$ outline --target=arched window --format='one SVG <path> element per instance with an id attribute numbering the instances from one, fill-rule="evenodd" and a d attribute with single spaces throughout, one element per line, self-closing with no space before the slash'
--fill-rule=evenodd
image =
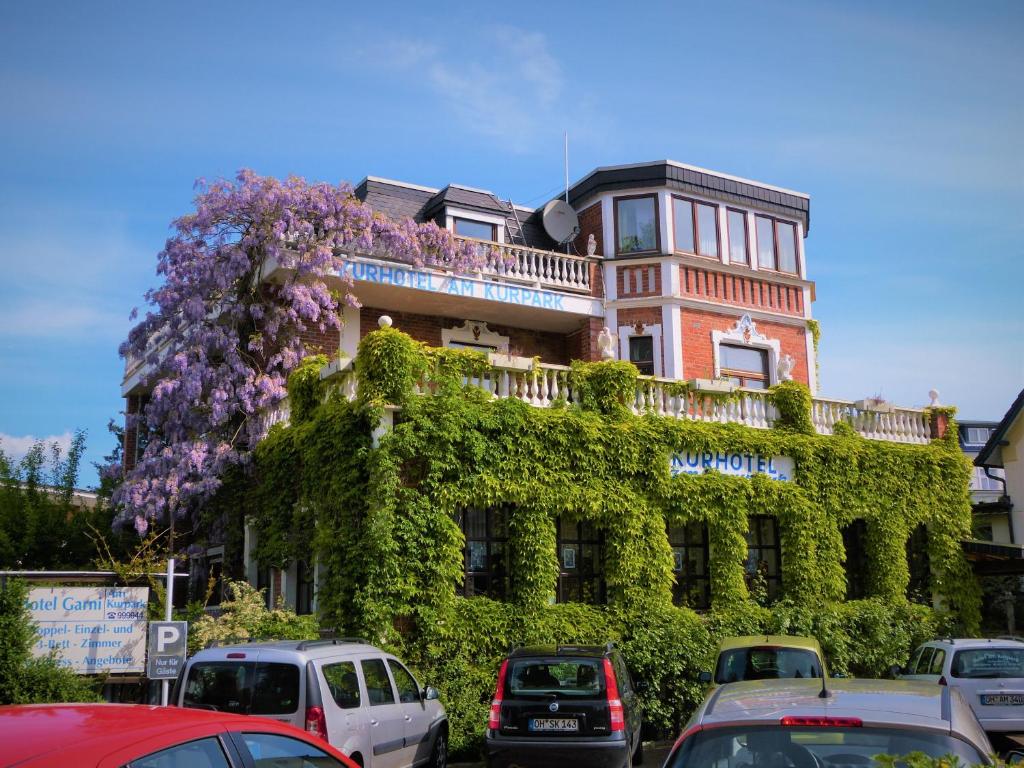
<path id="1" fill-rule="evenodd" d="M 749 519 L 746 537 L 748 550 L 745 568 L 748 588 L 756 589 L 763 583 L 768 601 L 776 601 L 781 595 L 782 582 L 781 559 L 776 519 L 772 516 L 764 515 L 753 515 Z"/>
<path id="2" fill-rule="evenodd" d="M 508 520 L 510 508 L 507 504 L 489 508 L 466 508 L 461 515 L 461 528 L 466 540 L 464 555 L 464 576 L 461 593 L 466 597 L 485 596 L 498 600 L 507 599 L 510 594 L 510 580 L 508 556 Z"/>
<path id="3" fill-rule="evenodd" d="M 668 536 L 673 555 L 673 572 L 676 580 L 673 589 L 673 602 L 677 605 L 698 609 L 707 609 L 710 605 L 710 583 L 708 569 L 708 558 L 709 550 L 707 524 L 698 522 L 693 522 L 683 526 L 668 526 Z"/>
<path id="4" fill-rule="evenodd" d="M 604 574 L 604 535 L 592 523 L 584 522 L 577 523 L 558 519 L 558 547 L 560 571 L 557 595 L 557 602 L 580 602 L 597 605 L 606 602 Z"/>
<path id="5" fill-rule="evenodd" d="M 846 556 L 845 566 L 846 578 L 846 598 L 850 600 L 861 599 L 867 597 L 867 588 L 866 575 L 868 571 L 868 563 L 866 546 L 867 528 L 866 522 L 862 519 L 856 519 L 842 529 L 843 542 Z"/>

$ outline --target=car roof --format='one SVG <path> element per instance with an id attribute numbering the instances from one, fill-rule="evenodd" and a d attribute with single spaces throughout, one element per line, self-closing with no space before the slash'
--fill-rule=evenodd
<path id="1" fill-rule="evenodd" d="M 261 651 L 292 652 L 302 659 L 306 660 L 357 653 L 366 654 L 379 654 L 384 652 L 380 649 L 362 641 L 343 639 L 328 639 L 324 640 L 284 640 L 255 642 L 220 645 L 200 650 L 191 658 L 195 660 L 213 660 L 226 659 L 229 653 L 255 653 Z"/>
<path id="2" fill-rule="evenodd" d="M 1024 642 L 1016 639 L 1004 638 L 945 638 L 922 643 L 926 646 L 939 647 L 952 647 L 958 649 L 987 648 L 1001 648 L 1024 649 Z"/>
<path id="3" fill-rule="evenodd" d="M 820 643 L 814 638 L 802 636 L 782 635 L 749 635 L 745 636 L 733 636 L 723 638 L 720 645 L 720 651 L 756 646 L 763 646 L 768 645 L 811 650 L 821 655 Z"/>
<path id="4" fill-rule="evenodd" d="M 3 745 L 4 765 L 13 765 L 51 753 L 73 748 L 78 759 L 85 760 L 87 755 L 95 759 L 137 742 L 197 726 L 219 725 L 225 728 L 246 726 L 252 729 L 254 718 L 245 716 L 203 710 L 128 704 L 51 704 L 35 705 L 0 706 L 0 741 Z M 259 717 L 262 726 L 266 721 Z"/>
<path id="5" fill-rule="evenodd" d="M 560 656 L 568 656 L 601 658 L 613 650 L 613 646 L 579 645 L 538 645 L 516 648 L 509 654 L 509 658 Z"/>
<path id="6" fill-rule="evenodd" d="M 827 679 L 827 697 L 822 697 L 823 681 L 815 679 L 773 679 L 739 682 L 720 686 L 712 692 L 694 715 L 692 723 L 706 726 L 761 722 L 778 723 L 783 716 L 814 716 L 857 717 L 866 725 L 900 725 L 958 734 L 975 744 L 985 754 L 989 746 L 983 732 L 961 696 L 946 686 L 910 681 L 852 679 Z"/>

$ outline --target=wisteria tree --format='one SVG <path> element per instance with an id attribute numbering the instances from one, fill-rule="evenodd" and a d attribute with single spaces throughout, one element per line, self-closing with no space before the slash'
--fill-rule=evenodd
<path id="1" fill-rule="evenodd" d="M 152 393 L 140 416 L 150 437 L 139 462 L 128 471 L 114 495 L 122 523 L 133 522 L 141 536 L 154 522 L 190 517 L 220 486 L 225 470 L 244 461 L 257 434 L 260 411 L 274 407 L 284 396 L 288 372 L 306 355 L 299 333 L 307 329 L 341 329 L 341 302 L 359 306 L 341 269 L 344 254 L 374 252 L 416 266 L 439 266 L 462 273 L 479 269 L 481 257 L 476 248 L 431 223 L 388 220 L 355 198 L 349 185 L 312 184 L 295 177 L 282 181 L 242 170 L 233 181 L 199 182 L 194 212 L 173 222 L 174 233 L 158 256 L 158 271 L 163 283 L 144 295 L 152 308 L 131 331 L 119 351 L 126 358 L 145 361 L 150 372 L 143 383 Z"/>

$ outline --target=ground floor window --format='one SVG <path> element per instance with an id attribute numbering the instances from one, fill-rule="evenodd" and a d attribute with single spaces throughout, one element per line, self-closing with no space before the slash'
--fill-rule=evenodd
<path id="1" fill-rule="evenodd" d="M 606 600 L 604 574 L 604 535 L 591 522 L 572 522 L 559 518 L 557 531 L 560 571 L 557 595 L 558 602 L 581 602 L 591 604 L 603 604 Z"/>
<path id="2" fill-rule="evenodd" d="M 307 615 L 313 613 L 314 605 L 315 581 L 314 569 L 311 563 L 304 560 L 299 560 L 296 565 L 296 615 Z"/>
<path id="3" fill-rule="evenodd" d="M 721 375 L 737 386 L 761 389 L 767 388 L 771 383 L 769 374 L 768 357 L 768 350 L 745 346 L 726 344 L 719 344 L 720 365 Z"/>
<path id="4" fill-rule="evenodd" d="M 466 508 L 461 515 L 461 528 L 466 540 L 464 555 L 464 576 L 461 593 L 466 597 L 485 596 L 498 600 L 506 600 L 510 595 L 510 586 L 508 540 L 508 521 L 510 508 L 507 504 L 489 508 Z"/>
<path id="5" fill-rule="evenodd" d="M 867 523 L 862 519 L 857 519 L 842 529 L 842 534 L 846 560 L 845 564 L 846 580 L 846 598 L 850 600 L 861 599 L 867 597 L 867 587 L 866 576 L 869 567 L 866 548 L 867 534 Z"/>
<path id="6" fill-rule="evenodd" d="M 930 560 L 928 552 L 928 532 L 925 524 L 920 524 L 911 533 L 907 541 L 906 550 L 910 577 L 908 582 L 907 597 L 911 602 L 927 605 L 931 605 L 931 575 Z"/>
<path id="7" fill-rule="evenodd" d="M 640 374 L 652 376 L 655 374 L 654 357 L 654 348 L 653 337 L 649 335 L 643 336 L 631 336 L 629 339 L 629 359 L 637 368 Z"/>
<path id="8" fill-rule="evenodd" d="M 747 585 L 753 596 L 758 597 L 759 592 L 770 602 L 777 600 L 781 595 L 782 580 L 780 547 L 775 517 L 764 515 L 750 516 L 746 536 L 748 550 L 745 571 Z"/>
<path id="9" fill-rule="evenodd" d="M 708 571 L 708 529 L 705 523 L 694 522 L 683 526 L 668 526 L 668 536 L 673 555 L 673 570 L 676 581 L 673 587 L 673 602 L 677 605 L 698 609 L 707 609 L 710 605 L 710 583 Z"/>
<path id="10" fill-rule="evenodd" d="M 257 571 L 256 589 L 263 593 L 264 599 L 268 609 L 273 609 L 272 584 L 272 569 L 268 566 L 260 566 Z"/>

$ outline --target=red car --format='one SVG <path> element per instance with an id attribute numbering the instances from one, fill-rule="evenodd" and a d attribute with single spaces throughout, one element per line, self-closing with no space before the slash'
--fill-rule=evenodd
<path id="1" fill-rule="evenodd" d="M 139 705 L 97 704 L 0 706 L 0 766 L 23 768 L 220 768 L 354 768 L 358 765 L 319 738 L 282 723 L 261 718 L 198 710 Z"/>

